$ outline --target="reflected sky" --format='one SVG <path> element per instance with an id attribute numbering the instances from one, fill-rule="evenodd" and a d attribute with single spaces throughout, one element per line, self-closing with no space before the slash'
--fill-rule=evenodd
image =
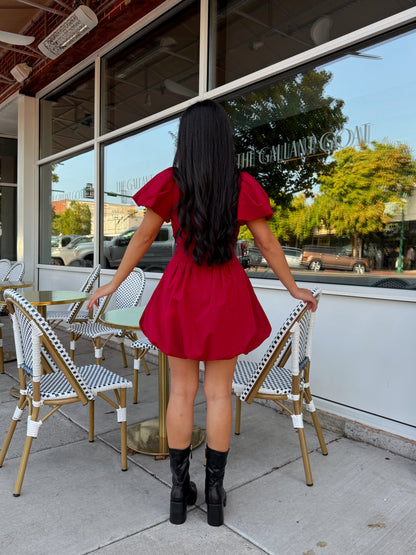
<path id="1" fill-rule="evenodd" d="M 334 75 L 326 87 L 326 94 L 344 100 L 343 112 L 348 118 L 345 128 L 369 123 L 371 127 L 370 138 L 377 141 L 401 142 L 410 146 L 415 155 L 416 149 L 416 111 L 414 107 L 415 101 L 416 79 L 412 63 L 412 53 L 416 51 L 416 32 L 412 31 L 398 38 L 388 40 L 381 44 L 358 52 L 377 57 L 372 59 L 354 55 L 348 55 L 343 58 L 319 68 L 328 70 Z M 175 138 L 178 126 L 178 118 L 112 144 L 105 147 L 104 168 L 104 182 L 106 191 L 131 195 L 156 173 L 172 165 L 175 149 Z M 78 156 L 57 166 L 55 172 L 59 178 L 59 182 L 53 185 L 53 189 L 72 193 L 83 189 L 88 182 L 94 183 L 94 160 L 93 151 Z M 124 204 L 131 201 L 113 197 L 110 202 Z M 64 198 L 61 194 L 55 193 L 53 199 Z"/>

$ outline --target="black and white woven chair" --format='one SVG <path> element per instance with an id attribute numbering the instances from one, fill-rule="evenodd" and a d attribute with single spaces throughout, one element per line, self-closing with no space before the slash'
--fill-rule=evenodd
<path id="1" fill-rule="evenodd" d="M 24 274 L 25 268 L 24 262 L 20 261 L 21 262 L 15 262 L 15 263 L 11 265 L 4 278 L 4 281 L 18 281 L 22 280 Z"/>
<path id="2" fill-rule="evenodd" d="M 74 359 L 76 341 L 81 337 L 86 337 L 91 339 L 94 345 L 96 363 L 101 365 L 102 357 L 102 352 L 105 345 L 113 336 L 121 338 L 121 348 L 123 359 L 124 367 L 127 367 L 127 362 L 124 343 L 124 338 L 136 339 L 125 330 L 118 330 L 106 326 L 98 322 L 99 317 L 103 311 L 102 309 L 95 314 L 93 320 L 85 323 L 74 323 L 69 326 L 71 334 L 71 344 L 70 348 L 71 354 L 71 358 Z M 137 306 L 140 302 L 145 286 L 145 276 L 143 271 L 136 267 L 120 285 L 114 294 L 116 298 L 116 309 Z M 104 343 L 101 345 L 101 338 L 105 337 Z"/>
<path id="3" fill-rule="evenodd" d="M 151 350 L 157 351 L 157 347 L 152 344 L 140 331 L 136 336 L 136 337 L 131 346 L 134 350 L 134 367 L 133 390 L 133 402 L 135 405 L 138 401 L 138 376 L 140 369 L 141 363 L 142 361 L 145 371 L 146 375 L 150 375 L 150 372 L 148 368 L 147 363 L 145 359 L 145 355 Z"/>
<path id="4" fill-rule="evenodd" d="M 235 433 L 240 434 L 241 416 L 241 401 L 251 402 L 256 398 L 267 399 L 275 402 L 285 411 L 291 415 L 293 426 L 298 433 L 303 460 L 307 485 L 313 485 L 312 477 L 304 430 L 302 409 L 304 405 L 311 414 L 323 456 L 328 453 L 311 394 L 309 380 L 313 327 L 316 313 L 312 313 L 303 301 L 296 305 L 282 326 L 259 363 L 246 360 L 238 360 L 233 380 L 233 390 L 237 397 L 236 408 Z M 313 289 L 313 293 L 318 302 L 322 291 L 318 289 Z M 289 400 L 292 404 L 291 408 L 281 402 Z M 286 364 L 291 357 L 289 368 Z"/>
<path id="5" fill-rule="evenodd" d="M 97 397 L 101 397 L 116 409 L 117 419 L 121 428 L 121 469 L 127 471 L 126 389 L 132 386 L 131 382 L 99 365 L 88 365 L 77 368 L 65 349 L 48 323 L 30 303 L 15 291 L 6 290 L 4 295 L 12 319 L 20 382 L 20 397 L 0 453 L 0 467 L 2 466 L 17 424 L 22 418 L 24 410 L 28 406 L 27 434 L 14 491 L 14 497 L 20 494 L 33 439 L 37 437 L 42 424 L 61 406 L 79 401 L 84 405 L 89 404 L 89 440 L 94 442 L 94 402 Z M 41 358 L 46 359 L 53 372 L 41 375 Z M 112 390 L 115 394 L 115 402 L 103 393 Z M 48 411 L 42 418 L 40 414 L 41 407 L 47 407 Z"/>
<path id="6" fill-rule="evenodd" d="M 4 262 L 8 263 L 8 268 L 3 278 L 4 281 L 21 281 L 23 277 L 24 273 L 25 267 L 23 262 L 17 262 L 11 265 L 10 261 L 3 259 L 0 263 Z M 4 373 L 4 355 L 3 344 L 2 329 L 4 325 L 3 323 L 0 323 L 0 373 Z M 0 305 L 0 314 L 6 310 L 6 305 Z M 7 264 L 3 264 L 3 271 L 7 266 Z M 1 265 L 0 268 L 1 271 Z"/>
<path id="7" fill-rule="evenodd" d="M 0 259 L 0 281 L 3 281 L 5 277 L 11 266 L 11 264 L 10 260 L 6 259 Z"/>
<path id="8" fill-rule="evenodd" d="M 71 324 L 77 322 L 87 322 L 91 316 L 90 311 L 80 309 L 85 301 L 81 301 L 72 304 L 66 311 L 59 311 L 47 310 L 47 314 L 46 319 L 53 329 L 63 322 L 67 324 Z M 101 269 L 101 265 L 99 263 L 87 277 L 80 290 L 82 292 L 90 293 L 95 283 L 99 276 Z"/>

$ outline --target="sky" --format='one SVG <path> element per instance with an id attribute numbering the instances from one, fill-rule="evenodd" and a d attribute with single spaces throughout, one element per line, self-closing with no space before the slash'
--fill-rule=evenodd
<path id="1" fill-rule="evenodd" d="M 370 123 L 370 138 L 377 141 L 402 142 L 408 144 L 416 155 L 416 112 L 415 108 L 416 88 L 416 77 L 413 67 L 413 54 L 416 50 L 416 32 L 410 32 L 400 37 L 388 40 L 378 45 L 359 51 L 360 53 L 379 57 L 374 59 L 353 55 L 349 55 L 318 68 L 330 71 L 333 75 L 325 90 L 327 95 L 344 100 L 343 112 L 349 119 L 344 127 L 351 128 Z M 105 191 L 131 195 L 151 177 L 160 171 L 172 165 L 175 148 L 174 136 L 177 134 L 178 118 L 114 143 L 105 147 L 104 166 Z M 59 182 L 53 185 L 53 190 L 65 190 L 66 195 L 55 193 L 53 198 L 68 198 L 68 192 L 80 191 L 88 182 L 94 183 L 93 167 L 94 161 L 93 152 L 88 152 L 66 161 L 58 166 L 55 170 L 59 177 Z M 131 200 L 121 197 L 104 197 L 107 202 L 132 204 Z"/>

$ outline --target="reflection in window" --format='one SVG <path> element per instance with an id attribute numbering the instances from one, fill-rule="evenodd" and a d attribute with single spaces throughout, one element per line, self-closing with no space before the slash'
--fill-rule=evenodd
<path id="1" fill-rule="evenodd" d="M 52 92 L 40 100 L 40 159 L 83 143 L 94 138 L 94 68 L 89 68 L 68 83 L 64 87 Z"/>
<path id="2" fill-rule="evenodd" d="M 172 165 L 176 147 L 176 139 L 178 124 L 178 120 L 174 119 L 108 145 L 104 147 L 104 209 L 102 233 L 104 237 L 101 262 L 104 268 L 114 268 L 118 267 L 131 238 L 143 219 L 145 212 L 145 208 L 137 206 L 131 197 L 156 174 Z M 173 254 L 174 242 L 171 226 L 167 223 L 161 229 L 155 241 L 138 265 L 148 271 L 163 271 Z"/>
<path id="3" fill-rule="evenodd" d="M 350 53 L 331 63 L 261 85 L 224 103 L 233 125 L 238 166 L 256 177 L 269 194 L 274 212 L 270 227 L 283 245 L 286 258 L 299 280 L 396 287 L 397 280 L 385 282 L 385 274 L 395 277 L 400 273 L 403 286 L 409 288 L 416 284 L 413 272 L 416 268 L 416 134 L 416 116 L 413 103 L 416 80 L 405 62 L 406 53 L 416 48 L 416 32 L 412 31 L 404 35 L 360 50 L 361 56 Z M 239 238 L 247 242 L 252 275 L 275 277 L 255 246 L 247 229 L 243 229 Z"/>
<path id="4" fill-rule="evenodd" d="M 40 170 L 40 221 L 39 235 L 40 239 L 39 262 L 43 264 L 49 264 L 71 266 L 93 266 L 95 226 L 94 225 L 95 204 L 94 199 L 94 162 L 93 151 L 88 151 L 73 157 L 42 166 Z"/>
<path id="5" fill-rule="evenodd" d="M 316 2 L 281 0 L 212 0 L 211 5 L 211 26 L 210 49 L 211 57 L 209 81 L 210 89 L 224 84 L 336 38 L 409 8 L 414 3 L 403 0 L 393 0 L 389 2 L 380 2 L 376 0 L 364 0 L 357 2 L 342 0 L 336 0 L 329 2 Z"/>
<path id="6" fill-rule="evenodd" d="M 17 259 L 16 250 L 17 226 L 17 187 L 5 186 L 0 186 L 0 259 L 6 258 L 13 261 Z"/>
<path id="7" fill-rule="evenodd" d="M 197 95 L 199 84 L 199 2 L 195 2 L 163 23 L 157 22 L 157 28 L 146 29 L 102 59 L 102 89 L 104 95 L 102 121 L 102 133 L 116 129 L 172 106 Z"/>

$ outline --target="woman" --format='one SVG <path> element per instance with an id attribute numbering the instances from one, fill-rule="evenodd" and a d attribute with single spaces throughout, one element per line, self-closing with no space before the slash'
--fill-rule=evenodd
<path id="1" fill-rule="evenodd" d="M 176 240 L 176 250 L 141 318 L 141 328 L 150 341 L 168 356 L 171 381 L 170 397 L 167 412 L 167 430 L 172 478 L 170 521 L 178 525 L 186 520 L 186 506 L 196 502 L 196 487 L 189 477 L 190 444 L 193 424 L 193 406 L 199 383 L 199 362 L 205 362 L 204 389 L 207 402 L 206 431 L 207 435 L 205 492 L 208 524 L 215 526 L 223 524 L 223 510 L 226 500 L 223 481 L 232 429 L 232 380 L 238 355 L 249 352 L 261 344 L 270 334 L 271 327 L 234 252 L 239 226 L 246 223 L 269 265 L 294 298 L 304 300 L 313 311 L 317 303 L 309 290 L 298 288 L 291 274 L 281 247 L 265 221 L 272 216 L 269 200 L 261 186 L 248 174 L 237 170 L 231 131 L 225 111 L 215 102 L 207 100 L 190 106 L 181 117 L 174 165 L 156 176 L 134 195 L 135 203 L 147 207 L 143 222 L 132 238 L 118 269 L 110 283 L 96 290 L 88 304 L 89 309 L 102 296 L 112 294 L 137 264 L 154 240 L 163 222 L 171 221 Z"/>

